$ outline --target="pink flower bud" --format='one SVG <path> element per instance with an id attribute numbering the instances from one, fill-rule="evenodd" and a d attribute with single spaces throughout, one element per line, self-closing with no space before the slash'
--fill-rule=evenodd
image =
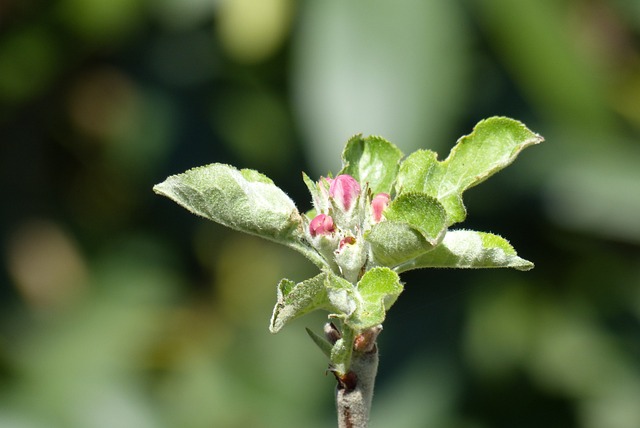
<path id="1" fill-rule="evenodd" d="M 375 222 L 380 222 L 382 217 L 382 213 L 389 204 L 390 199 L 390 195 L 386 193 L 379 193 L 373 197 L 371 204 L 372 209 L 373 213 L 373 218 Z"/>
<path id="2" fill-rule="evenodd" d="M 349 211 L 354 201 L 360 195 L 361 188 L 357 181 L 349 175 L 344 174 L 336 176 L 330 183 L 329 194 L 338 204 L 344 211 Z"/>
<path id="3" fill-rule="evenodd" d="M 335 230 L 333 221 L 332 217 L 325 214 L 319 214 L 310 221 L 309 230 L 312 237 L 319 235 L 326 235 L 330 234 Z"/>

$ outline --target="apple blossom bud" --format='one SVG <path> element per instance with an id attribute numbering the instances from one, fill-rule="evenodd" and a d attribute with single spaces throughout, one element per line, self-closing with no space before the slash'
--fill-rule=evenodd
<path id="1" fill-rule="evenodd" d="M 361 188 L 358 182 L 350 175 L 343 174 L 336 177 L 330 183 L 329 194 L 338 204 L 344 211 L 349 211 L 351 208 L 354 201 L 359 195 L 361 191 Z"/>
<path id="2" fill-rule="evenodd" d="M 373 213 L 373 218 L 376 223 L 381 221 L 383 211 L 389 204 L 390 199 L 390 195 L 386 193 L 379 193 L 373 197 L 371 204 L 372 209 Z"/>
<path id="3" fill-rule="evenodd" d="M 335 230 L 334 225 L 333 218 L 325 214 L 319 214 L 310 221 L 309 230 L 312 237 L 314 237 L 317 235 L 326 235 L 331 233 Z"/>

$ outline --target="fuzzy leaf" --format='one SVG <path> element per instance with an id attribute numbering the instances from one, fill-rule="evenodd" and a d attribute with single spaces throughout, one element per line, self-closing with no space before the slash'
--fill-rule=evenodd
<path id="1" fill-rule="evenodd" d="M 206 166 L 192 169 L 182 174 L 174 175 L 154 187 L 155 192 L 168 197 L 195 214 L 199 215 L 236 230 L 253 234 L 277 241 L 286 241 L 298 238 L 298 230 L 302 224 L 294 202 L 267 177 L 253 170 L 240 170 L 224 164 L 211 164 Z"/>
<path id="2" fill-rule="evenodd" d="M 447 226 L 446 222 L 447 216 L 445 209 L 436 199 L 424 193 L 407 192 L 400 195 L 392 201 L 390 205 L 384 210 L 384 215 L 388 220 L 401 223 L 405 223 L 423 235 L 423 236 L 430 244 L 435 245 L 440 241 Z"/>
<path id="3" fill-rule="evenodd" d="M 288 246 L 298 250 L 319 266 L 326 264 L 320 256 L 305 243 L 303 229 L 303 220 L 291 199 L 267 177 L 257 171 L 245 169 L 239 170 L 226 164 L 212 164 L 192 169 L 182 174 L 171 176 L 153 188 L 156 193 L 166 196 L 193 213 L 239 231 L 259 236 Z"/>
<path id="4" fill-rule="evenodd" d="M 336 313 L 331 316 L 342 318 L 350 316 L 357 308 L 358 300 L 356 287 L 345 279 L 328 271 L 327 274 L 325 285 L 327 289 L 328 298 L 332 306 Z"/>
<path id="5" fill-rule="evenodd" d="M 339 174 L 348 174 L 353 177 L 363 186 L 367 183 L 374 194 L 383 192 L 390 193 L 397 174 L 399 162 L 402 158 L 403 154 L 396 146 L 380 137 L 375 136 L 363 137 L 359 134 L 351 138 L 348 142 L 342 154 L 343 164 L 343 168 Z"/>
<path id="6" fill-rule="evenodd" d="M 328 298 L 325 286 L 327 274 L 323 272 L 314 277 L 297 284 L 287 279 L 281 280 L 277 288 L 277 302 L 274 308 L 269 329 L 272 333 L 276 333 L 282 329 L 287 323 L 303 315 L 318 309 L 331 309 L 331 305 Z"/>
<path id="7" fill-rule="evenodd" d="M 327 270 L 324 284 L 325 286 L 332 313 L 329 317 L 338 318 L 344 321 L 351 316 L 357 311 L 360 299 L 357 288 L 348 281 L 341 277 Z M 333 346 L 330 353 L 331 369 L 340 375 L 345 374 L 349 368 L 353 350 L 354 332 L 351 328 L 346 328 L 342 329 L 342 336 Z"/>
<path id="8" fill-rule="evenodd" d="M 533 268 L 533 263 L 519 257 L 513 247 L 502 237 L 489 233 L 464 230 L 448 231 L 443 240 L 436 248 L 397 268 L 396 271 L 400 272 L 420 268 L 513 268 L 525 271 Z"/>
<path id="9" fill-rule="evenodd" d="M 383 221 L 373 226 L 365 235 L 365 239 L 370 243 L 372 252 L 376 263 L 383 266 L 394 267 L 414 258 L 434 248 L 434 244 L 427 241 L 421 233 L 407 224 L 390 221 Z"/>
<path id="10" fill-rule="evenodd" d="M 339 375 L 343 375 L 347 373 L 349 368 L 353 351 L 353 345 L 355 337 L 353 330 L 347 328 L 342 330 L 342 338 L 336 341 L 331 350 L 330 358 L 332 370 Z"/>
<path id="11" fill-rule="evenodd" d="M 435 152 L 420 150 L 408 156 L 400 166 L 395 187 L 397 194 L 412 192 L 422 192 L 439 199 L 448 214 L 448 225 L 463 221 L 467 215 L 462 199 L 462 193 L 469 188 L 475 186 L 514 161 L 517 156 L 525 147 L 542 142 L 543 138 L 529 130 L 521 123 L 512 119 L 501 117 L 494 117 L 478 123 L 471 134 L 461 138 L 444 161 L 438 161 Z"/>
<path id="12" fill-rule="evenodd" d="M 359 297 L 356 311 L 350 317 L 345 320 L 346 324 L 358 332 L 380 324 L 384 321 L 386 312 L 395 302 L 397 298 L 403 290 L 403 286 L 400 282 L 398 274 L 390 269 L 385 267 L 376 267 L 366 272 L 358 283 L 357 290 Z"/>
<path id="13" fill-rule="evenodd" d="M 312 198 L 313 206 L 314 208 L 307 212 L 306 214 L 309 218 L 313 218 L 315 216 L 316 212 L 315 208 L 323 209 L 323 200 L 317 183 L 312 180 L 307 174 L 303 172 L 302 174 L 304 183 L 307 187 Z"/>

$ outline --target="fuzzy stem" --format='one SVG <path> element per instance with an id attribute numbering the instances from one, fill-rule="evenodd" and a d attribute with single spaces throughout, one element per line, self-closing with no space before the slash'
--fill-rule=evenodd
<path id="1" fill-rule="evenodd" d="M 339 428 L 367 428 L 378 364 L 378 353 L 377 346 L 373 344 L 372 349 L 366 352 L 360 352 L 354 351 L 349 372 L 345 375 L 338 378 L 338 384 L 336 390 L 336 403 L 338 418 L 338 424 Z"/>

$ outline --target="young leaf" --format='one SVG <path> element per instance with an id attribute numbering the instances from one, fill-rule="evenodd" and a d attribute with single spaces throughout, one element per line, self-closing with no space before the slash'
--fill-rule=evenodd
<path id="1" fill-rule="evenodd" d="M 328 207 L 324 207 L 323 199 L 322 197 L 317 183 L 312 180 L 307 174 L 303 172 L 302 174 L 304 183 L 307 187 L 312 198 L 313 206 L 318 209 L 325 208 L 325 209 Z M 317 212 L 312 209 L 307 215 Z"/>
<path id="2" fill-rule="evenodd" d="M 290 280 L 284 279 L 278 284 L 277 291 L 277 302 L 274 308 L 269 328 L 272 333 L 276 333 L 282 329 L 286 323 L 303 315 L 318 309 L 331 309 L 325 286 L 326 276 L 324 272 L 314 277 L 297 284 Z"/>
<path id="3" fill-rule="evenodd" d="M 514 161 L 517 156 L 525 147 L 542 142 L 543 138 L 529 130 L 521 123 L 512 119 L 501 117 L 494 117 L 478 123 L 471 134 L 461 138 L 444 161 L 437 161 L 435 153 L 428 151 L 418 151 L 407 157 L 400 166 L 395 187 L 397 194 L 412 192 L 423 192 L 438 199 L 444 207 L 449 218 L 448 225 L 463 221 L 467 215 L 462 199 L 462 193 L 469 188 L 475 186 Z"/>
<path id="4" fill-rule="evenodd" d="M 305 243 L 303 229 L 303 220 L 291 199 L 267 177 L 256 171 L 246 169 L 240 170 L 226 164 L 211 164 L 206 166 L 192 169 L 184 173 L 171 176 L 153 188 L 156 193 L 166 196 L 193 213 L 239 231 L 259 236 L 297 249 L 320 267 L 325 265 L 322 258 Z"/>
<path id="5" fill-rule="evenodd" d="M 381 265 L 391 267 L 397 266 L 422 254 L 433 249 L 437 242 L 431 243 L 424 238 L 423 234 L 406 224 L 387 220 L 374 225 L 365 235 L 365 239 L 370 243 L 375 263 Z"/>
<path id="6" fill-rule="evenodd" d="M 380 137 L 373 136 L 365 137 L 361 135 L 356 135 L 349 140 L 342 154 L 343 164 L 343 168 L 340 173 L 350 175 L 358 181 L 363 187 L 367 182 L 369 187 L 374 194 L 381 193 L 390 193 L 397 174 L 399 161 L 403 158 L 403 154 L 396 146 Z"/>
<path id="7" fill-rule="evenodd" d="M 384 216 L 391 221 L 405 223 L 422 234 L 425 239 L 434 246 L 442 237 L 443 233 L 446 229 L 447 214 L 443 206 L 434 198 L 424 193 L 408 192 L 400 195 L 391 202 L 384 212 Z"/>
<path id="8" fill-rule="evenodd" d="M 395 271 L 400 272 L 420 268 L 499 268 L 508 267 L 525 271 L 533 268 L 533 263 L 519 257 L 513 247 L 502 237 L 489 233 L 464 230 L 448 231 L 440 244 L 432 250 L 419 256 L 413 260 L 398 267 Z"/>
<path id="9" fill-rule="evenodd" d="M 357 308 L 352 315 L 345 320 L 345 323 L 358 332 L 380 324 L 384 321 L 386 312 L 395 302 L 397 298 L 403 290 L 403 286 L 400 282 L 398 274 L 390 269 L 385 267 L 376 267 L 366 272 L 358 283 L 357 290 L 359 296 Z"/>
<path id="10" fill-rule="evenodd" d="M 328 271 L 327 273 L 325 285 L 327 290 L 328 299 L 336 313 L 331 315 L 338 318 L 344 318 L 349 316 L 357 309 L 358 301 L 357 291 L 354 285 L 345 279 Z"/>
<path id="11" fill-rule="evenodd" d="M 347 373 L 350 366 L 352 353 L 353 353 L 353 345 L 355 337 L 353 329 L 345 328 L 342 332 L 342 338 L 338 339 L 332 348 L 330 358 L 332 371 L 339 375 L 343 375 Z"/>
<path id="12" fill-rule="evenodd" d="M 310 329 L 305 327 L 306 332 L 323 353 L 328 357 L 330 357 L 332 351 L 333 345 L 330 343 L 323 337 L 319 335 Z"/>

